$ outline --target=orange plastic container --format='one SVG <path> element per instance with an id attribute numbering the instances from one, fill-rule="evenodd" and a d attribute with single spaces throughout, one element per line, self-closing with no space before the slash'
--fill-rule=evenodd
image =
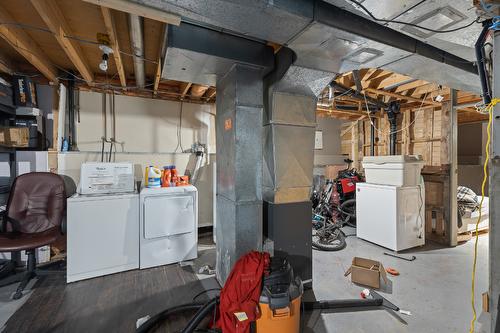
<path id="1" fill-rule="evenodd" d="M 170 169 L 171 177 L 171 186 L 176 186 L 177 183 L 179 179 L 175 166 L 171 166 L 171 171 Z"/>
<path id="2" fill-rule="evenodd" d="M 163 168 L 161 180 L 161 186 L 164 187 L 170 187 L 171 185 L 171 170 L 169 166 L 167 166 Z"/>

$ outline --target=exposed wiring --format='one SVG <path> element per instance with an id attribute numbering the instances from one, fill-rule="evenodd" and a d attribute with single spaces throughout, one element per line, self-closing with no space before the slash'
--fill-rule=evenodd
<path id="1" fill-rule="evenodd" d="M 458 31 L 467 28 L 471 26 L 475 23 L 479 23 L 479 17 L 473 21 L 463 26 L 451 29 L 445 30 L 439 30 L 427 28 L 423 26 L 416 24 L 397 20 L 385 19 L 381 19 L 376 17 L 363 5 L 359 1 L 353 0 L 348 0 L 353 3 L 359 7 L 365 12 L 375 21 L 379 22 L 392 23 L 401 24 L 414 27 L 420 29 L 435 33 L 448 33 Z"/>
<path id="2" fill-rule="evenodd" d="M 374 123 L 370 114 L 368 103 L 366 97 L 366 95 L 363 91 L 364 101 L 365 99 L 366 110 L 369 120 L 374 129 L 378 132 L 383 135 L 390 135 L 396 133 L 401 132 L 409 128 L 416 122 L 417 118 L 417 117 L 420 113 L 425 111 L 422 108 L 425 102 L 428 93 L 426 92 L 422 100 L 421 104 L 419 108 L 416 112 L 416 114 L 413 121 L 407 126 L 398 130 L 394 131 L 390 131 L 387 133 L 377 128 Z M 418 111 L 418 115 L 417 114 Z"/>
<path id="3" fill-rule="evenodd" d="M 479 235 L 478 231 L 482 216 L 482 206 L 484 201 L 485 195 L 485 189 L 488 178 L 488 169 L 490 154 L 491 130 L 493 115 L 494 108 L 497 103 L 500 103 L 500 98 L 493 98 L 491 102 L 485 107 L 488 113 L 487 136 L 487 140 L 485 148 L 485 160 L 483 166 L 483 179 L 481 187 L 481 199 L 479 205 L 479 213 L 478 218 L 476 222 L 475 228 L 475 232 L 474 255 L 472 272 L 471 287 L 471 304 L 473 315 L 470 325 L 469 333 L 474 333 L 474 328 L 477 317 L 475 305 L 475 280 L 478 251 L 478 243 Z"/>
<path id="4" fill-rule="evenodd" d="M 180 147 L 181 151 L 182 152 L 183 152 L 182 143 L 182 123 L 183 105 L 183 101 L 180 101 L 179 123 L 177 130 L 177 145 L 174 151 L 175 154 L 177 152 Z"/>
<path id="5" fill-rule="evenodd" d="M 24 29 L 29 29 L 43 32 L 51 34 L 55 36 L 55 34 L 50 30 L 46 28 L 15 22 L 0 22 L 0 25 L 5 25 L 17 27 Z M 63 35 L 63 37 L 85 43 L 90 44 L 96 45 L 100 45 L 101 43 L 91 40 L 83 38 L 78 36 L 68 35 Z M 119 52 L 128 56 L 132 57 L 136 57 L 144 61 L 153 63 L 158 65 L 158 61 L 153 60 L 143 57 L 139 57 L 134 54 L 126 52 L 120 49 Z"/>

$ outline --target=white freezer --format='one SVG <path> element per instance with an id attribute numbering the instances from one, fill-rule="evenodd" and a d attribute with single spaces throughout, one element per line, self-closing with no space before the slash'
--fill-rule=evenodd
<path id="1" fill-rule="evenodd" d="M 71 282 L 138 268 L 139 264 L 139 194 L 95 195 L 75 195 L 68 199 L 67 206 L 67 283 Z"/>
<path id="2" fill-rule="evenodd" d="M 190 186 L 155 188 L 142 188 L 140 195 L 140 268 L 147 268 L 189 260 L 197 258 L 198 199 L 196 187 Z"/>
<path id="3" fill-rule="evenodd" d="M 378 185 L 366 183 L 356 183 L 356 229 L 357 237 L 390 249 L 395 251 L 399 251 L 423 245 L 425 244 L 425 190 L 423 186 L 402 187 L 386 185 Z"/>

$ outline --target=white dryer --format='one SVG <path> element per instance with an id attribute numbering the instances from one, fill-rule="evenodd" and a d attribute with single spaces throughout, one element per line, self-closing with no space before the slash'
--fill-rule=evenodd
<path id="1" fill-rule="evenodd" d="M 197 190 L 193 185 L 176 187 L 154 188 L 143 188 L 140 193 L 140 269 L 180 262 L 197 258 L 198 200 Z"/>

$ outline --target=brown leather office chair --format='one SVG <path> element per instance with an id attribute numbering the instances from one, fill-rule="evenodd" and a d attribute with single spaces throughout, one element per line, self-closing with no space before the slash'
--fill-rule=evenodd
<path id="1" fill-rule="evenodd" d="M 62 235 L 61 224 L 65 215 L 66 203 L 65 185 L 62 177 L 56 174 L 45 172 L 34 172 L 18 176 L 13 183 L 4 215 L 2 230 L 0 234 L 0 252 L 9 252 L 25 250 L 28 256 L 27 271 L 10 276 L 0 281 L 0 286 L 20 282 L 13 299 L 18 299 L 22 297 L 22 292 L 30 280 L 37 275 L 35 249 L 53 243 Z"/>

